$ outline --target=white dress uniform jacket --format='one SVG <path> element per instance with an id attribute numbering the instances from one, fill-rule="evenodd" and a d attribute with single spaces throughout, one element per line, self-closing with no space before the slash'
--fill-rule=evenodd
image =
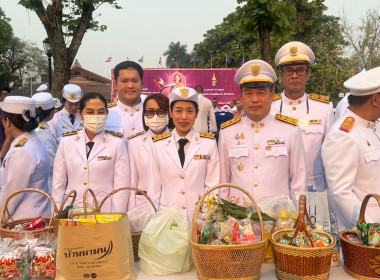
<path id="1" fill-rule="evenodd" d="M 270 114 L 259 122 L 252 122 L 248 117 L 237 118 L 225 123 L 230 125 L 220 130 L 219 143 L 219 152 L 221 168 L 221 183 L 231 183 L 245 188 L 258 202 L 266 197 L 272 197 L 280 195 L 287 195 L 295 200 L 295 192 L 306 192 L 306 163 L 301 134 L 298 126 L 290 124 L 277 120 Z M 238 190 L 230 188 L 230 191 L 221 191 L 223 197 L 233 196 L 238 197 L 244 194 Z"/>
<path id="2" fill-rule="evenodd" d="M 51 130 L 58 140 L 60 140 L 62 136 L 63 133 L 72 132 L 70 131 L 83 129 L 83 122 L 80 118 L 79 114 L 76 114 L 75 117 L 74 126 L 71 122 L 69 118 L 69 113 L 64 107 L 62 110 L 58 112 L 54 115 L 53 119 L 48 122 L 49 125 Z"/>
<path id="3" fill-rule="evenodd" d="M 58 140 L 50 129 L 50 128 L 46 121 L 42 121 L 39 125 L 39 126 L 35 131 L 38 138 L 44 143 L 48 150 L 50 161 L 49 178 L 48 182 L 49 190 L 49 194 L 51 194 L 52 184 L 52 180 L 54 163 L 56 152 L 58 148 L 58 144 L 59 144 Z"/>
<path id="4" fill-rule="evenodd" d="M 131 176 L 131 188 L 137 188 L 145 192 L 147 191 L 148 181 L 147 173 L 148 163 L 148 157 L 152 143 L 152 138 L 156 135 L 149 129 L 147 132 L 143 131 L 135 136 L 131 136 L 128 141 L 128 150 L 130 162 Z M 136 192 L 131 192 L 129 202 L 128 208 L 129 210 L 138 205 L 144 202 L 147 202 L 147 199 L 142 195 Z M 163 133 L 168 133 L 170 129 L 168 129 Z"/>
<path id="5" fill-rule="evenodd" d="M 2 208 L 7 198 L 13 193 L 22 189 L 31 188 L 37 189 L 48 193 L 49 159 L 49 155 L 46 147 L 36 135 L 34 131 L 23 133 L 14 139 L 8 152 L 3 161 L 1 169 L 1 182 L 0 207 Z M 51 203 L 46 197 L 38 193 L 34 193 L 30 192 L 17 195 L 8 202 L 8 207 L 13 219 L 19 219 L 31 217 L 37 217 L 41 215 L 47 217 L 51 217 Z"/>
<path id="6" fill-rule="evenodd" d="M 346 93 L 344 97 L 339 101 L 336 107 L 335 114 L 335 120 L 339 119 L 339 118 L 346 110 L 349 105 L 348 101 L 348 97 L 349 93 Z"/>
<path id="7" fill-rule="evenodd" d="M 54 164 L 52 196 L 57 205 L 61 204 L 64 197 L 72 190 L 77 190 L 77 201 L 82 201 L 84 189 L 91 188 L 97 196 L 99 202 L 109 193 L 118 188 L 130 186 L 130 177 L 129 160 L 125 142 L 120 138 L 104 131 L 99 134 L 93 139 L 94 145 L 87 160 L 87 152 L 85 131 L 84 129 L 75 134 L 63 136 L 59 146 Z M 113 196 L 113 203 L 112 208 L 118 212 L 126 212 L 130 193 L 126 191 L 122 191 Z M 111 201 L 109 199 L 102 209 L 103 212 L 110 211 Z"/>
<path id="8" fill-rule="evenodd" d="M 206 190 L 219 184 L 220 174 L 220 168 L 216 140 L 204 137 L 193 129 L 190 131 L 186 137 L 189 141 L 185 147 L 185 161 L 183 167 L 181 165 L 176 142 L 180 139 L 175 128 L 172 133 L 164 134 L 162 139 L 157 141 L 153 142 L 153 147 L 149 155 L 148 196 L 161 207 L 167 207 L 176 205 L 179 211 L 190 219 L 192 219 L 198 199 L 198 195 L 203 195 Z"/>
<path id="9" fill-rule="evenodd" d="M 206 133 L 210 132 L 209 131 L 209 127 L 212 132 L 216 132 L 217 131 L 215 115 L 212 103 L 209 99 L 203 96 L 203 94 L 198 94 L 198 105 L 199 111 L 196 119 L 194 125 L 194 129 L 199 132 Z M 210 124 L 209 126 L 209 122 L 210 120 Z"/>
<path id="10" fill-rule="evenodd" d="M 322 157 L 324 162 L 330 197 L 333 199 L 337 214 L 339 230 L 350 229 L 357 223 L 361 204 L 365 196 L 370 193 L 380 193 L 380 126 L 378 121 L 374 122 L 370 122 L 361 118 L 350 110 L 348 108 L 343 115 L 334 123 L 323 144 L 322 149 Z M 366 210 L 366 222 L 380 222 L 378 205 L 376 201 L 371 199 Z M 348 132 L 340 129 L 341 125 L 345 126 L 345 120 L 348 116 L 355 119 L 352 129 Z"/>
<path id="11" fill-rule="evenodd" d="M 143 130 L 144 130 L 142 121 L 143 109 L 143 98 L 140 103 L 134 107 L 130 107 L 125 105 L 118 100 L 116 104 L 112 103 L 108 105 L 109 111 L 106 124 L 106 128 L 110 130 L 118 132 L 123 134 L 123 139 L 127 142 L 127 138 Z"/>
<path id="12" fill-rule="evenodd" d="M 274 115 L 279 113 L 299 120 L 299 126 L 302 132 L 303 144 L 305 149 L 307 172 L 307 185 L 309 191 L 323 191 L 327 188 L 326 184 L 323 165 L 321 157 L 321 147 L 326 134 L 334 121 L 333 108 L 332 103 L 327 103 L 320 101 L 313 100 L 305 94 L 304 96 L 297 100 L 292 100 L 286 97 L 284 93 L 282 93 L 282 98 L 273 102 L 271 113 Z"/>

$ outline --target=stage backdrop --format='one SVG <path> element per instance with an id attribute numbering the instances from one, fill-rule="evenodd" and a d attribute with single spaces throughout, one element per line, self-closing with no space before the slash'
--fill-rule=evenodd
<path id="1" fill-rule="evenodd" d="M 144 85 L 142 93 L 147 95 L 160 92 L 168 96 L 173 89 L 177 87 L 181 87 L 185 86 L 194 88 L 197 85 L 201 85 L 204 89 L 204 96 L 210 99 L 217 98 L 220 105 L 227 104 L 234 99 L 238 99 L 240 94 L 240 86 L 234 83 L 234 77 L 238 69 L 236 68 L 199 69 L 170 69 L 144 68 Z M 112 96 L 113 101 L 116 101 L 117 94 L 114 86 L 113 87 Z M 113 85 L 114 85 L 114 81 L 113 68 L 112 73 Z"/>

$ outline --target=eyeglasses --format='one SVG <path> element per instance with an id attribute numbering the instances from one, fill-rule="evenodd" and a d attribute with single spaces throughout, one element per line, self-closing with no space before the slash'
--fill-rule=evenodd
<path id="1" fill-rule="evenodd" d="M 167 113 L 167 111 L 162 109 L 160 109 L 156 111 L 152 110 L 145 110 L 144 112 L 144 116 L 146 116 L 148 118 L 153 118 L 155 114 L 160 118 L 163 118 Z"/>
<path id="2" fill-rule="evenodd" d="M 68 106 L 73 107 L 79 107 L 79 102 L 74 103 L 70 102 L 67 102 Z"/>
<path id="3" fill-rule="evenodd" d="M 281 71 L 285 76 L 292 76 L 295 71 L 298 76 L 304 76 L 308 71 L 309 70 L 304 68 L 300 68 L 294 69 L 288 68 Z"/>

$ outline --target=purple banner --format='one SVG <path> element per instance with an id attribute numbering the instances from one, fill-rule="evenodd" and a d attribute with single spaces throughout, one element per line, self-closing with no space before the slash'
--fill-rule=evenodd
<path id="1" fill-rule="evenodd" d="M 232 100 L 237 100 L 240 95 L 240 87 L 234 81 L 234 77 L 238 69 L 237 68 L 213 69 L 158 69 L 146 68 L 144 71 L 144 84 L 142 93 L 147 95 L 160 92 L 168 96 L 174 88 L 186 86 L 194 88 L 197 85 L 201 85 L 204 89 L 204 96 L 210 99 L 217 98 L 220 105 L 227 104 Z M 113 98 L 116 98 L 116 92 L 113 92 Z M 112 79 L 113 77 L 113 68 L 112 70 Z"/>

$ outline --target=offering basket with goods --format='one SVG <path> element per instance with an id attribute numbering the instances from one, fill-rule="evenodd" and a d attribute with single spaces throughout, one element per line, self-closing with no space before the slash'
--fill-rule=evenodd
<path id="1" fill-rule="evenodd" d="M 232 184 L 220 184 L 208 190 L 200 199 L 197 205 L 192 222 L 191 244 L 192 248 L 193 256 L 196 266 L 199 278 L 203 280 L 229 279 L 230 280 L 251 280 L 260 278 L 260 269 L 264 258 L 265 246 L 265 241 L 263 229 L 263 220 L 261 212 L 252 196 L 243 188 Z M 221 188 L 226 187 L 234 188 L 243 192 L 251 201 L 253 205 L 260 224 L 260 239 L 254 243 L 250 243 L 235 245 L 213 245 L 199 244 L 197 220 L 205 198 L 211 193 Z"/>
<path id="2" fill-rule="evenodd" d="M 12 194 L 7 198 L 4 204 L 1 215 L 0 220 L 0 237 L 5 238 L 20 239 L 29 232 L 33 232 L 32 233 L 34 237 L 38 237 L 45 232 L 53 232 L 52 220 L 54 216 L 58 214 L 57 208 L 53 200 L 50 195 L 40 190 L 36 189 L 23 189 Z M 9 212 L 8 208 L 8 204 L 11 199 L 15 196 L 26 192 L 35 192 L 45 196 L 51 203 L 52 207 L 52 218 L 43 217 L 25 218 L 26 219 L 13 220 Z"/>
<path id="3" fill-rule="evenodd" d="M 71 203 L 70 201 L 69 207 L 72 208 L 74 204 L 77 194 L 78 193 L 74 190 L 71 190 L 66 196 L 62 202 L 62 203 L 58 211 L 58 215 L 53 217 L 53 219 L 52 223 L 54 235 L 57 236 L 58 234 L 58 229 L 60 221 L 60 219 L 64 219 L 68 218 L 68 211 L 66 214 L 64 211 L 64 207 L 69 198 L 72 198 Z"/>
<path id="4" fill-rule="evenodd" d="M 365 211 L 370 198 L 372 197 L 376 199 L 380 208 L 380 195 L 376 194 L 368 194 L 364 199 L 361 206 L 357 227 L 363 228 L 365 227 L 369 228 L 367 236 L 362 236 L 364 240 L 359 239 L 355 242 L 349 240 L 349 236 L 350 230 L 346 230 L 339 233 L 340 242 L 341 241 L 345 270 L 349 275 L 357 279 L 380 279 L 380 239 L 379 241 L 380 233 L 380 224 L 366 224 L 365 217 Z"/>
<path id="5" fill-rule="evenodd" d="M 299 204 L 299 214 L 297 220 L 295 229 L 286 229 L 275 231 L 271 236 L 271 240 L 273 244 L 274 256 L 276 270 L 276 274 L 279 279 L 304 280 L 311 280 L 328 279 L 332 255 L 336 241 L 332 235 L 326 232 L 315 230 L 311 230 L 314 228 L 307 212 L 305 195 L 300 195 Z M 305 223 L 305 215 L 309 224 L 309 228 Z"/>
<path id="6" fill-rule="evenodd" d="M 121 191 L 126 190 L 134 191 L 144 196 L 151 205 L 154 211 L 154 212 L 158 212 L 156 207 L 150 198 L 142 191 L 136 188 L 126 187 L 122 188 L 120 188 L 115 190 L 107 195 L 99 204 L 99 208 L 100 210 L 106 200 L 113 195 Z M 142 231 L 138 231 L 136 232 L 131 232 L 132 241 L 133 247 L 134 261 L 137 262 L 139 261 L 138 251 L 140 236 L 141 238 Z"/>

